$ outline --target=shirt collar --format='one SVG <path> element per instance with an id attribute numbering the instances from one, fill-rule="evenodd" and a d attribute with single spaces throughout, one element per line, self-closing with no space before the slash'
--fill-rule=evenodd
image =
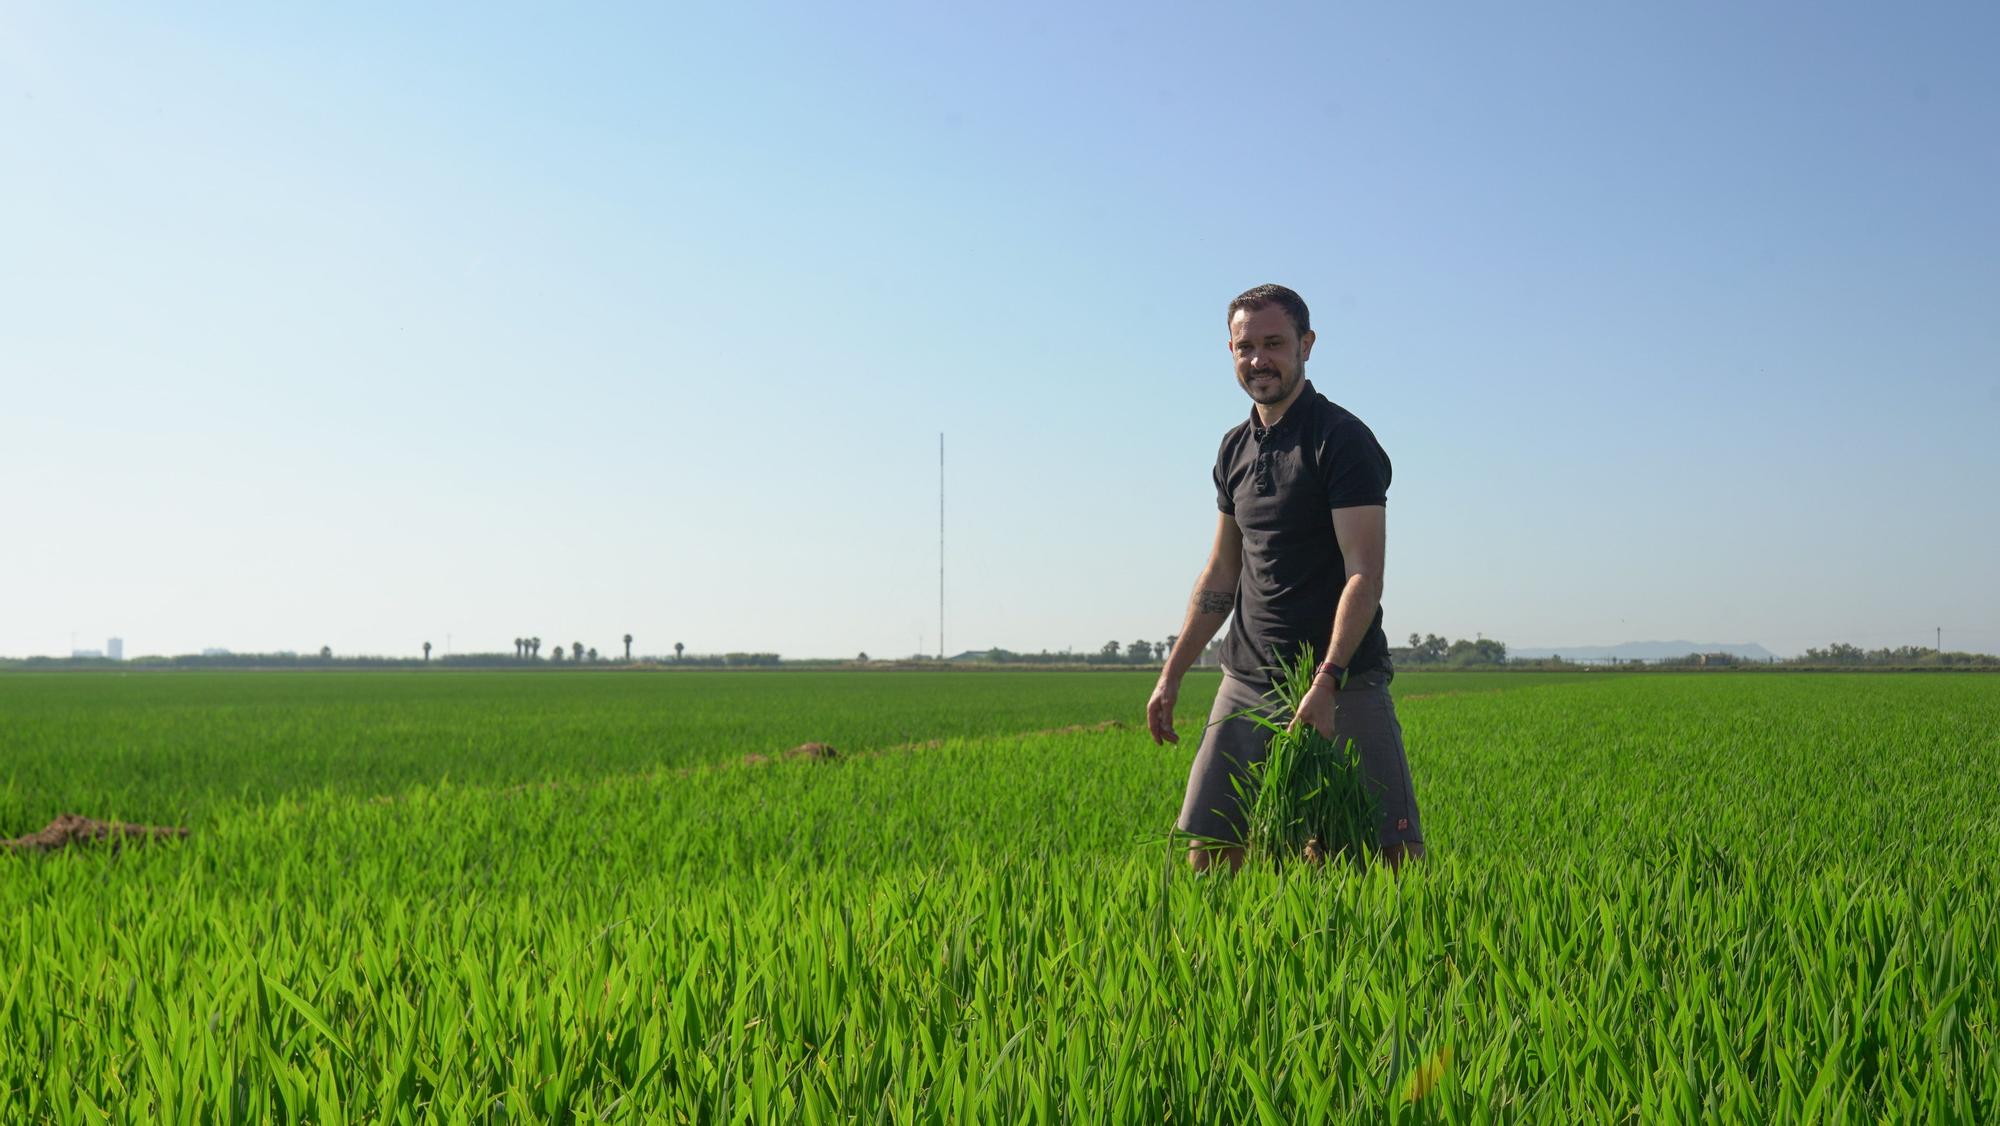
<path id="1" fill-rule="evenodd" d="M 1254 403 L 1250 412 L 1249 421 L 1253 438 L 1266 437 L 1284 432 L 1294 418 L 1300 414 L 1301 405 L 1315 393 L 1310 379 L 1304 379 L 1298 394 L 1280 419 L 1269 427 L 1265 427 L 1261 422 Z"/>

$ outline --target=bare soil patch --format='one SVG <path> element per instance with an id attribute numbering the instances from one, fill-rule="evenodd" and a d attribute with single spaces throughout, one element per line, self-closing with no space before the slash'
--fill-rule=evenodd
<path id="1" fill-rule="evenodd" d="M 783 752 L 769 755 L 754 753 L 744 755 L 742 761 L 745 765 L 758 765 L 780 760 L 797 760 L 819 762 L 829 762 L 839 758 L 839 753 L 836 748 L 829 744 L 821 742 L 807 742 Z"/>
<path id="2" fill-rule="evenodd" d="M 1123 721 L 1108 720 L 1093 724 L 1077 724 L 1034 732 L 1036 736 L 1103 732 L 1117 730 L 1125 730 L 1127 726 Z"/>
<path id="3" fill-rule="evenodd" d="M 831 762 L 844 757 L 832 745 L 819 742 L 808 742 L 785 751 L 766 754 L 753 752 L 742 756 L 741 764 L 753 766 L 788 760 Z M 1124 721 L 1109 720 L 1091 724 L 1076 724 L 1021 733 L 1019 739 L 1060 735 L 1096 733 L 1125 730 L 1128 726 Z M 897 744 L 877 750 L 861 751 L 847 758 L 871 758 L 890 753 L 941 749 L 952 740 L 943 738 Z"/>
<path id="4" fill-rule="evenodd" d="M 98 820 L 71 813 L 59 815 L 40 831 L 19 837 L 0 841 L 0 849 L 18 852 L 49 852 L 72 846 L 82 846 L 103 843 L 115 851 L 128 844 L 137 845 L 172 839 L 185 838 L 189 833 L 188 828 L 173 826 L 149 826 Z"/>

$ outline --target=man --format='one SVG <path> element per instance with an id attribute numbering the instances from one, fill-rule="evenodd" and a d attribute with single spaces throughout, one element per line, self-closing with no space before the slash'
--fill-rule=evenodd
<path id="1" fill-rule="evenodd" d="M 1223 858 L 1234 868 L 1242 863 L 1242 813 L 1235 786 L 1266 753 L 1269 730 L 1237 715 L 1247 709 L 1267 709 L 1272 669 L 1309 645 L 1321 660 L 1296 716 L 1278 719 L 1310 724 L 1338 744 L 1353 740 L 1382 813 L 1377 842 L 1392 868 L 1424 854 L 1419 817 L 1401 735 L 1388 689 L 1393 674 L 1380 610 L 1390 463 L 1366 424 L 1313 389 L 1303 373 L 1315 340 L 1305 302 L 1289 288 L 1266 284 L 1243 293 L 1228 305 L 1229 344 L 1237 380 L 1253 401 L 1251 417 L 1224 435 L 1214 472 L 1220 512 L 1214 543 L 1191 599 L 1187 616 L 1147 706 L 1148 726 L 1156 742 L 1178 742 L 1172 715 L 1182 677 L 1231 614 L 1234 622 L 1221 652 L 1224 677 L 1192 767 L 1178 826 L 1196 838 L 1188 859 L 1198 871 Z"/>

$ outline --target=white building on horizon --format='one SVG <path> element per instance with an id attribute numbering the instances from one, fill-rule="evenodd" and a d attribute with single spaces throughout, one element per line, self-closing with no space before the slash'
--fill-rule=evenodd
<path id="1" fill-rule="evenodd" d="M 124 646 L 123 638 L 118 637 L 110 637 L 106 645 L 106 656 L 110 659 L 116 661 L 125 659 L 123 652 Z"/>

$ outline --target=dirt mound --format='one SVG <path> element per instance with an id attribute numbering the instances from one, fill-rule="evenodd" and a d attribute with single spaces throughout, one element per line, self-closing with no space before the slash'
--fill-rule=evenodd
<path id="1" fill-rule="evenodd" d="M 842 757 L 834 746 L 820 742 L 808 742 L 782 752 L 744 754 L 740 760 L 743 765 L 762 765 L 785 760 L 800 760 L 820 762 L 836 761 Z M 1068 725 L 1025 732 L 1015 737 L 1028 738 L 1080 734 L 1089 734 L 1128 730 L 1128 724 L 1118 720 L 1108 720 L 1096 723 Z M 919 741 L 912 741 L 876 750 L 862 750 L 853 757 L 868 758 L 887 753 L 941 749 L 954 740 L 945 737 Z"/>
<path id="2" fill-rule="evenodd" d="M 1058 735 L 1102 732 L 1118 730 L 1125 730 L 1127 726 L 1123 721 L 1108 720 L 1093 724 L 1077 724 L 1040 731 L 1035 735 Z"/>
<path id="3" fill-rule="evenodd" d="M 115 851 L 127 844 L 143 844 L 162 840 L 184 838 L 190 831 L 185 827 L 149 826 L 103 821 L 64 812 L 38 832 L 0 842 L 0 848 L 12 851 L 47 852 L 73 846 L 106 843 Z"/>
<path id="4" fill-rule="evenodd" d="M 819 742 L 808 742 L 783 752 L 769 755 L 756 753 L 750 753 L 743 756 L 742 762 L 746 765 L 758 765 L 780 760 L 800 760 L 821 762 L 837 760 L 839 753 L 832 745 Z"/>

